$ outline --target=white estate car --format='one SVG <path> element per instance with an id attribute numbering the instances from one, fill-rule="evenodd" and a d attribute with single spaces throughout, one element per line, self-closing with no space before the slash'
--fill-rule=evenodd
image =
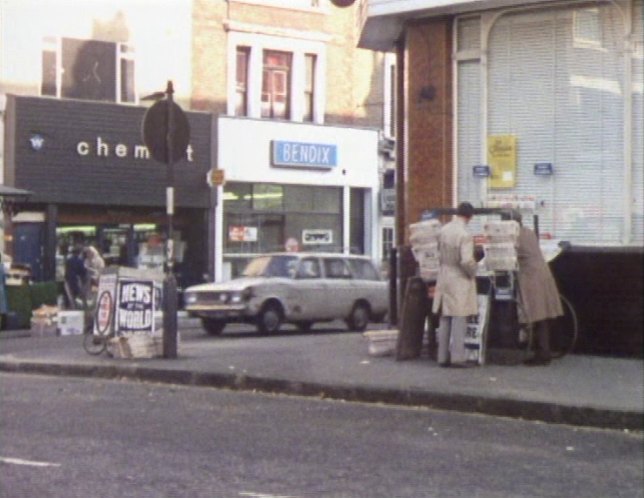
<path id="1" fill-rule="evenodd" d="M 374 263 L 368 257 L 326 253 L 277 253 L 258 256 L 249 262 L 241 277 L 227 282 L 202 284 L 189 287 L 184 292 L 185 310 L 192 316 L 200 317 L 206 331 L 212 335 L 220 334 L 227 323 L 240 322 L 255 324 L 261 333 L 277 332 L 283 322 L 296 324 L 300 330 L 307 331 L 315 322 L 344 319 L 350 329 L 362 332 L 370 321 L 382 321 L 388 311 L 388 281 L 382 280 Z"/>

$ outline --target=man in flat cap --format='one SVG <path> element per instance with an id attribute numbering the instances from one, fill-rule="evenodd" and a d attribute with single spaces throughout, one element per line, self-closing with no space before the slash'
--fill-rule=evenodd
<path id="1" fill-rule="evenodd" d="M 440 322 L 438 330 L 438 364 L 443 367 L 459 367 L 466 366 L 466 352 L 464 342 L 467 325 L 467 318 L 478 313 L 476 286 L 477 263 L 474 257 L 474 245 L 473 238 L 466 228 L 474 213 L 474 207 L 469 202 L 462 202 L 457 206 L 456 216 L 441 229 L 439 238 L 440 266 L 433 303 L 433 313 L 440 314 Z"/>

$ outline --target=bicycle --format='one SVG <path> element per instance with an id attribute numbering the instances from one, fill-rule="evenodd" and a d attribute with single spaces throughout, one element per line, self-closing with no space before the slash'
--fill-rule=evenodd
<path id="1" fill-rule="evenodd" d="M 578 320 L 576 312 L 570 301 L 564 296 L 560 294 L 560 298 L 564 314 L 550 321 L 550 350 L 552 359 L 558 359 L 574 351 L 578 338 Z M 531 324 L 528 324 L 526 328 L 527 336 L 527 343 L 526 345 L 528 350 L 532 349 L 534 341 L 534 336 Z"/>
<path id="2" fill-rule="evenodd" d="M 106 350 L 109 356 L 113 356 L 108 347 L 110 341 L 115 335 L 109 321 L 102 320 L 98 320 L 98 314 L 100 310 L 99 304 L 95 304 L 93 313 L 87 313 L 87 324 L 85 327 L 83 341 L 83 348 L 89 355 L 98 356 Z M 98 326 L 94 327 L 97 322 Z"/>

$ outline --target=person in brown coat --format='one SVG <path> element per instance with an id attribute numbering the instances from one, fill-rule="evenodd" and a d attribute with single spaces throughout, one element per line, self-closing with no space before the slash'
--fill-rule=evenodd
<path id="1" fill-rule="evenodd" d="M 551 360 L 550 345 L 550 332 L 549 321 L 564 314 L 557 286 L 549 267 L 542 254 L 536 234 L 531 230 L 521 225 L 517 243 L 518 276 L 519 292 L 519 319 L 520 323 L 531 325 L 536 339 L 536 346 L 534 356 L 528 359 L 524 363 L 532 366 L 549 364 Z M 520 216 L 516 221 L 521 222 Z"/>
<path id="2" fill-rule="evenodd" d="M 470 203 L 464 202 L 457 207 L 457 212 L 452 221 L 441 228 L 439 239 L 440 265 L 433 302 L 433 313 L 440 314 L 440 322 L 438 330 L 438 362 L 440 366 L 466 366 L 466 352 L 464 342 L 468 317 L 477 314 L 478 308 L 476 289 L 476 279 L 477 263 L 474 258 L 474 245 L 472 236 L 465 227 L 474 214 L 474 208 Z"/>

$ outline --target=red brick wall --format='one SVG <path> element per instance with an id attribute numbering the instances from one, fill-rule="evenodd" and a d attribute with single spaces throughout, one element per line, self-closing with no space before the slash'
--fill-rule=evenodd
<path id="1" fill-rule="evenodd" d="M 406 98 L 408 133 L 406 140 L 407 161 L 404 188 L 404 215 L 405 219 L 401 221 L 405 228 L 411 223 L 418 221 L 423 210 L 433 207 L 447 207 L 453 204 L 453 156 L 452 145 L 453 141 L 452 90 L 452 20 L 447 18 L 438 18 L 407 26 L 406 34 L 408 90 Z M 409 234 L 405 233 L 403 243 L 407 243 Z M 433 95 L 421 96 L 423 91 Z"/>

